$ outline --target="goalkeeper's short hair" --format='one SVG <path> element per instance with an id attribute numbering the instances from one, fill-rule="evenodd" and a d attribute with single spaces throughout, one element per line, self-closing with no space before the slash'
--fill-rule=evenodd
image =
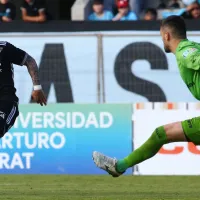
<path id="1" fill-rule="evenodd" d="M 173 36 L 177 38 L 178 39 L 185 39 L 187 37 L 186 32 L 186 25 L 184 20 L 181 16 L 177 16 L 173 15 L 175 16 L 171 16 L 163 20 L 161 24 L 161 27 L 167 27 L 171 29 Z"/>

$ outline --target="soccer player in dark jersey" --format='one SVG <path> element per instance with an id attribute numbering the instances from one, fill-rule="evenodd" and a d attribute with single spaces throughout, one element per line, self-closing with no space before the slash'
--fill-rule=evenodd
<path id="1" fill-rule="evenodd" d="M 154 156 L 160 149 L 164 145 L 173 142 L 192 142 L 196 145 L 200 145 L 200 117 L 194 118 L 169 124 L 163 126 L 157 127 L 148 140 L 144 144 L 134 151 L 129 155 L 123 159 L 119 160 L 109 157 L 98 152 L 93 152 L 93 159 L 96 165 L 110 174 L 114 177 L 117 177 L 123 174 L 127 169 L 148 159 Z M 200 100 L 200 44 L 195 42 L 187 40 L 186 30 L 186 26 L 184 21 L 181 17 L 177 16 L 171 16 L 166 19 L 162 21 L 161 27 L 160 31 L 164 45 L 165 53 L 173 53 L 176 57 L 177 62 L 181 77 L 192 94 L 196 99 Z M 145 116 L 144 118 L 144 124 L 145 122 Z"/>
<path id="2" fill-rule="evenodd" d="M 46 98 L 41 87 L 40 83 L 38 67 L 35 60 L 29 54 L 7 42 L 0 42 L 0 138 L 2 138 L 5 134 L 13 125 L 15 121 L 19 114 L 18 107 L 18 98 L 16 95 L 16 90 L 14 86 L 14 79 L 13 81 L 14 73 L 13 64 L 24 66 L 22 65 L 26 66 L 31 77 L 33 82 L 33 86 L 32 99 L 36 102 L 42 106 L 47 104 Z"/>

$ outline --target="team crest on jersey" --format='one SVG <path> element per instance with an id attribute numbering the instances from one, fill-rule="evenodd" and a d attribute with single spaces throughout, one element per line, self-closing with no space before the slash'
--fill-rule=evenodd
<path id="1" fill-rule="evenodd" d="M 0 117 L 4 119 L 5 117 L 5 113 L 1 111 L 0 112 Z"/>
<path id="2" fill-rule="evenodd" d="M 187 50 L 183 52 L 183 57 L 185 58 L 189 55 L 198 50 L 195 48 L 188 48 Z"/>

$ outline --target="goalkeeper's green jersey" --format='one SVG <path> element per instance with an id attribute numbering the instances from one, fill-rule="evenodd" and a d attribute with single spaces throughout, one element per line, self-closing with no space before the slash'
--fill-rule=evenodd
<path id="1" fill-rule="evenodd" d="M 176 50 L 175 56 L 176 56 L 177 61 L 180 73 L 183 80 L 187 86 L 190 91 L 196 99 L 200 100 L 200 44 L 185 39 L 180 42 Z"/>

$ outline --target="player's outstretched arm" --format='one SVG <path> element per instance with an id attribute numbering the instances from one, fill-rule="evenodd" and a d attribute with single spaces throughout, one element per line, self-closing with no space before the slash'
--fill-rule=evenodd
<path id="1" fill-rule="evenodd" d="M 25 66 L 26 64 L 29 73 L 32 79 L 34 87 L 35 86 L 40 85 L 39 70 L 36 62 L 34 58 L 33 58 L 29 55 L 27 54 L 26 60 L 24 64 Z"/>
<path id="2" fill-rule="evenodd" d="M 28 71 L 32 79 L 34 87 L 34 89 L 32 93 L 32 99 L 36 102 L 40 104 L 42 106 L 47 104 L 47 101 L 43 91 L 40 83 L 39 72 L 38 66 L 34 58 L 27 54 L 26 60 L 24 64 L 26 66 L 27 66 Z"/>
<path id="3" fill-rule="evenodd" d="M 28 54 L 24 51 L 7 42 L 0 42 L 0 46 L 2 46 L 3 50 L 3 54 L 6 60 L 13 64 L 14 64 L 22 66 L 24 65 L 27 66 L 28 71 L 32 79 L 34 87 L 34 91 L 32 93 L 32 99 L 36 102 L 40 104 L 41 106 L 46 105 L 46 103 L 47 101 L 41 86 L 39 76 L 39 70 L 36 62 L 34 58 L 33 58 Z"/>

